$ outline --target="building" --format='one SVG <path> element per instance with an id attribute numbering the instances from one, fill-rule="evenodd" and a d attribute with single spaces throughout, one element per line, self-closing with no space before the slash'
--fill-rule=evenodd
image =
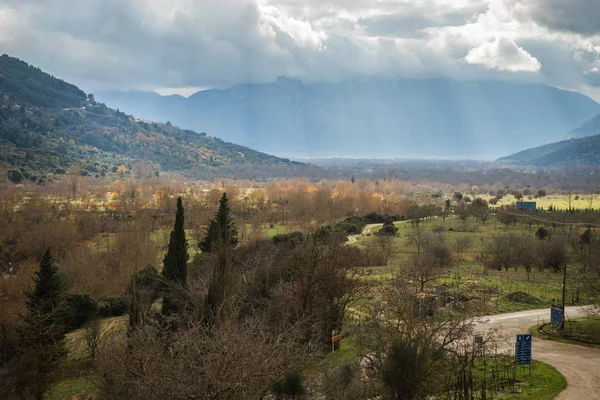
<path id="1" fill-rule="evenodd" d="M 516 205 L 517 210 L 519 210 L 527 212 L 535 212 L 536 210 L 536 202 L 528 201 L 518 201 L 517 200 Z"/>

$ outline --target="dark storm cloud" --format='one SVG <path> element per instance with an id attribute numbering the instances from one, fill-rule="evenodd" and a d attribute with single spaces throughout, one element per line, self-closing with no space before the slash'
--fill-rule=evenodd
<path id="1" fill-rule="evenodd" d="M 600 34 L 600 0 L 533 0 L 529 6 L 532 19 L 538 23 L 554 30 L 570 32 L 591 36 L 591 35 Z"/>
<path id="2" fill-rule="evenodd" d="M 342 1 L 294 0 L 0 0 L 0 51 L 14 55 L 90 90 L 149 90 L 158 88 L 221 87 L 238 83 L 272 81 L 281 75 L 309 81 L 329 81 L 368 76 L 432 77 L 521 79 L 530 80 L 542 77 L 549 83 L 558 82 L 565 87 L 597 84 L 599 40 L 590 35 L 598 29 L 595 16 L 600 14 L 600 1 L 516 0 L 352 0 Z M 552 58 L 552 52 L 559 48 L 560 59 Z M 563 31 L 583 33 L 582 39 Z"/>

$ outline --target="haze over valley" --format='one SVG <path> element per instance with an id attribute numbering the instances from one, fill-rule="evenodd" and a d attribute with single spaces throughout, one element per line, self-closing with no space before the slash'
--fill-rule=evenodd
<path id="1" fill-rule="evenodd" d="M 11 400 L 552 400 L 596 400 L 600 386 L 600 16 L 598 0 L 223 0 L 0 0 L 0 400 Z"/>

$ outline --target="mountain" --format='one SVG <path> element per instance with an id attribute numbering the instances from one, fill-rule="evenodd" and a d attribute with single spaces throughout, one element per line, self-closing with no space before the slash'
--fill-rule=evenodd
<path id="1" fill-rule="evenodd" d="M 583 123 L 583 125 L 571 131 L 567 134 L 566 139 L 575 138 L 579 138 L 591 136 L 600 135 L 600 114 Z"/>
<path id="2" fill-rule="evenodd" d="M 498 159 L 497 163 L 507 165 L 536 166 L 551 167 L 581 165 L 600 165 L 600 135 L 595 135 L 582 138 L 570 139 L 557 142 L 529 149 Z"/>
<path id="3" fill-rule="evenodd" d="M 63 174 L 71 164 L 80 164 L 83 174 L 102 176 L 116 172 L 121 164 L 129 170 L 134 163 L 142 160 L 153 164 L 154 169 L 192 171 L 207 178 L 223 172 L 228 176 L 241 171 L 243 176 L 254 177 L 262 171 L 268 174 L 273 172 L 286 174 L 303 165 L 237 145 L 204 134 L 178 128 L 169 123 L 161 123 L 139 120 L 95 101 L 94 95 L 87 95 L 75 86 L 53 77 L 18 59 L 3 54 L 0 58 L 0 167 L 5 167 L 13 181 L 20 181 L 24 177 L 35 181 L 52 178 L 56 174 Z"/>
<path id="4" fill-rule="evenodd" d="M 600 105 L 584 95 L 538 84 L 513 83 L 488 81 L 466 82 L 443 79 L 420 80 L 400 79 L 364 79 L 333 83 L 304 83 L 295 79 L 279 78 L 276 82 L 263 84 L 241 84 L 222 90 L 212 89 L 198 92 L 186 99 L 180 96 L 161 96 L 155 93 L 102 93 L 97 96 L 110 105 L 145 118 L 172 122 L 187 128 L 217 133 L 223 138 L 264 151 L 291 156 L 384 157 L 493 157 L 560 139 L 565 133 L 600 112 Z"/>

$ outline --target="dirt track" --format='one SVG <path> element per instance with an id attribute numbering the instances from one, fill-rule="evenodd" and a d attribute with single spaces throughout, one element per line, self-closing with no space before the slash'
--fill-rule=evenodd
<path id="1" fill-rule="evenodd" d="M 552 366 L 565 376 L 568 386 L 556 399 L 561 400 L 600 400 L 600 349 L 533 338 L 532 358 L 544 362 Z M 499 328 L 502 335 L 506 335 L 507 339 L 502 345 L 501 350 L 513 349 L 515 344 L 515 335 L 519 333 L 528 333 L 531 327 L 544 321 L 548 321 L 550 317 L 550 309 L 533 310 L 484 317 L 481 327 L 485 329 L 493 327 Z M 355 243 L 358 237 L 368 235 L 374 227 L 384 224 L 368 224 L 363 229 L 360 235 L 352 235 L 348 237 L 348 244 Z M 585 311 L 578 307 L 567 307 L 567 317 L 571 319 L 586 317 Z"/>
<path id="2" fill-rule="evenodd" d="M 564 400 L 585 400 L 600 399 L 600 349 L 533 338 L 532 355 L 534 359 L 550 364 L 566 377 L 568 387 L 555 399 Z M 515 334 L 520 333 L 528 333 L 530 327 L 542 321 L 549 321 L 550 309 L 541 309 L 483 317 L 482 328 L 498 327 L 501 333 L 508 336 L 507 340 L 502 344 L 502 350 L 513 349 L 515 342 Z M 586 316 L 585 312 L 577 307 L 567 307 L 567 316 L 572 319 Z"/>

